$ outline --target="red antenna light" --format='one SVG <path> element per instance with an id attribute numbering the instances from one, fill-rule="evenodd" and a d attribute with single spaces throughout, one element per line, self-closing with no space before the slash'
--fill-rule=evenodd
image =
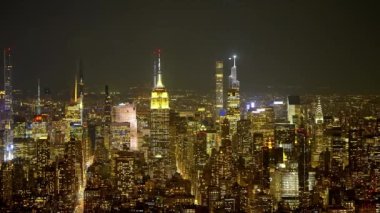
<path id="1" fill-rule="evenodd" d="M 159 56 L 161 52 L 161 50 L 162 49 L 158 48 L 154 50 L 153 53 L 154 55 Z"/>

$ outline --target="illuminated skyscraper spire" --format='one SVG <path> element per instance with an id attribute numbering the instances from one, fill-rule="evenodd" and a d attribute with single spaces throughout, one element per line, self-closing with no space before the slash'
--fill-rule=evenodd
<path id="1" fill-rule="evenodd" d="M 233 67 L 231 69 L 231 73 L 229 77 L 229 87 L 232 88 L 238 88 L 240 83 L 237 79 L 237 75 L 236 60 L 237 56 L 235 54 L 233 57 Z M 231 57 L 230 60 L 232 59 Z"/>
<path id="2" fill-rule="evenodd" d="M 227 93 L 227 119 L 229 120 L 230 124 L 230 134 L 231 136 L 235 134 L 237 130 L 237 121 L 240 120 L 240 83 L 237 79 L 236 55 L 234 55 L 233 58 L 233 65 L 231 69 L 231 73 L 229 77 L 229 87 Z"/>
<path id="3" fill-rule="evenodd" d="M 5 150 L 4 155 L 4 159 L 5 161 L 12 160 L 13 158 L 13 128 L 12 130 L 13 120 L 12 118 L 13 114 L 13 109 L 12 80 L 12 75 L 13 69 L 12 60 L 12 53 L 11 48 L 7 48 L 5 49 L 4 50 L 4 86 L 5 98 L 4 96 L 5 102 L 4 108 L 5 110 L 5 117 L 3 121 L 5 126 L 4 131 L 4 136 L 3 140 L 4 142 L 4 146 L 3 146 Z"/>
<path id="4" fill-rule="evenodd" d="M 41 107 L 40 92 L 40 79 L 38 79 L 38 83 L 37 94 L 37 100 L 36 113 L 37 115 L 41 114 Z"/>
<path id="5" fill-rule="evenodd" d="M 80 58 L 78 67 L 79 77 L 79 97 L 80 99 L 78 104 L 79 104 L 80 111 L 81 125 L 83 125 L 83 110 L 84 92 L 84 86 L 83 69 L 83 63 L 81 59 Z"/>
<path id="6" fill-rule="evenodd" d="M 163 88 L 165 87 L 162 82 L 162 74 L 161 67 L 160 54 L 161 52 L 159 48 L 157 54 L 158 58 L 157 71 L 157 82 L 155 87 L 158 88 Z"/>
<path id="7" fill-rule="evenodd" d="M 324 123 L 322 108 L 320 97 L 319 95 L 317 98 L 317 105 L 316 105 L 314 117 L 315 121 L 314 129 L 315 129 L 314 141 L 312 146 L 311 161 L 311 166 L 314 168 L 318 167 L 319 164 L 320 166 L 320 158 L 321 154 L 326 148 L 325 149 L 324 137 L 324 133 L 323 121 Z"/>
<path id="8" fill-rule="evenodd" d="M 156 86 L 153 88 L 151 100 L 151 109 L 169 109 L 169 102 L 168 93 L 165 88 L 165 87 L 162 82 L 162 73 L 161 68 L 160 53 L 161 53 L 159 48 L 157 51 L 157 79 Z"/>
<path id="9" fill-rule="evenodd" d="M 74 102 L 76 103 L 82 101 L 84 94 L 84 85 L 83 68 L 83 63 L 81 59 L 80 59 L 78 64 L 77 71 L 77 72 L 75 76 L 74 89 Z M 78 76 L 79 78 L 79 83 L 78 80 Z"/>
<path id="10" fill-rule="evenodd" d="M 155 88 L 157 83 L 157 53 L 156 49 L 153 53 L 154 58 L 153 63 L 153 88 Z"/>
<path id="11" fill-rule="evenodd" d="M 320 97 L 318 95 L 318 99 L 315 113 L 315 123 L 318 124 L 322 124 L 323 122 L 323 113 L 321 103 Z"/>

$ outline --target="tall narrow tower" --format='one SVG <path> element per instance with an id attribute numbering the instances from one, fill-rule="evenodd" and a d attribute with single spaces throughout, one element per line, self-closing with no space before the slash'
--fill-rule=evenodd
<path id="1" fill-rule="evenodd" d="M 150 106 L 151 114 L 151 142 L 150 147 L 151 151 L 150 155 L 151 161 L 151 173 L 154 178 L 163 179 L 171 175 L 172 162 L 170 162 L 169 149 L 169 109 L 169 98 L 168 93 L 164 85 L 163 86 L 160 56 L 160 49 L 157 52 L 157 81 L 152 91 L 151 96 L 151 102 Z"/>
<path id="2" fill-rule="evenodd" d="M 41 114 L 41 106 L 40 91 L 40 79 L 38 79 L 37 94 L 37 98 L 36 109 L 36 113 L 37 115 Z"/>
<path id="3" fill-rule="evenodd" d="M 4 99 L 5 105 L 4 103 L 5 119 L 3 120 L 4 130 L 4 139 L 3 137 L 4 145 L 4 159 L 5 161 L 14 159 L 13 158 L 13 132 L 12 128 L 13 122 L 12 115 L 13 117 L 13 108 L 12 103 L 13 105 L 12 84 L 12 75 L 13 71 L 12 58 L 12 52 L 10 48 L 6 48 L 5 50 L 4 48 L 4 93 L 5 91 Z"/>
<path id="4" fill-rule="evenodd" d="M 83 124 L 83 111 L 84 91 L 84 86 L 83 69 L 83 63 L 81 59 L 80 58 L 78 67 L 79 73 L 79 97 L 80 99 L 78 105 L 79 103 L 80 113 L 80 117 L 81 121 L 80 122 L 82 126 Z"/>
<path id="5" fill-rule="evenodd" d="M 157 83 L 157 74 L 158 66 L 157 68 L 158 60 L 158 54 L 159 48 L 157 51 L 156 49 L 153 53 L 154 57 L 153 62 L 153 88 L 155 88 Z"/>
<path id="6" fill-rule="evenodd" d="M 109 92 L 109 88 L 107 84 L 105 87 L 105 97 L 104 114 L 104 121 L 107 126 L 110 126 L 111 122 L 112 106 L 112 100 L 111 96 Z"/>
<path id="7" fill-rule="evenodd" d="M 78 84 L 77 77 L 75 74 L 74 89 L 74 103 L 77 103 L 78 99 Z"/>
<path id="8" fill-rule="evenodd" d="M 104 112 L 102 129 L 104 138 L 103 144 L 104 143 L 106 150 L 108 150 L 108 154 L 110 157 L 111 153 L 111 143 L 110 136 L 111 132 L 112 112 L 112 99 L 111 95 L 109 91 L 108 85 L 106 85 L 105 88 L 105 95 Z"/>
<path id="9" fill-rule="evenodd" d="M 216 119 L 223 108 L 223 68 L 223 61 L 216 61 L 216 71 L 215 75 L 216 85 L 215 89 L 216 95 L 215 105 L 215 109 Z"/>
<path id="10" fill-rule="evenodd" d="M 5 111 L 10 113 L 7 115 L 9 115 L 8 119 L 10 119 L 11 116 L 13 111 L 12 102 L 13 104 L 12 85 L 12 75 L 13 69 L 12 60 L 12 52 L 10 48 L 5 48 L 4 51 L 4 81 L 5 101 Z"/>
<path id="11" fill-rule="evenodd" d="M 229 85 L 227 95 L 227 119 L 229 120 L 230 124 L 230 135 L 232 136 L 237 130 L 237 121 L 240 120 L 240 83 L 237 79 L 236 54 L 233 57 L 233 65 L 231 69 L 231 73 L 229 77 Z"/>
<path id="12" fill-rule="evenodd" d="M 317 101 L 317 105 L 315 109 L 315 116 L 314 114 L 315 121 L 315 125 L 313 125 L 314 139 L 314 140 L 311 147 L 312 149 L 311 161 L 311 165 L 314 169 L 315 168 L 319 165 L 320 161 L 319 162 L 321 152 L 325 150 L 326 150 L 326 144 L 324 143 L 323 130 L 324 132 L 323 121 L 324 121 L 322 107 L 320 98 L 318 95 Z"/>
<path id="13" fill-rule="evenodd" d="M 231 69 L 231 73 L 229 77 L 229 88 L 238 89 L 240 88 L 240 83 L 237 79 L 237 75 L 236 60 L 237 56 L 235 54 L 233 57 L 233 65 Z M 232 60 L 232 58 L 229 59 Z"/>
<path id="14" fill-rule="evenodd" d="M 83 62 L 81 58 L 79 61 L 78 67 L 79 77 L 79 97 L 82 97 L 84 94 L 84 84 L 83 69 Z"/>

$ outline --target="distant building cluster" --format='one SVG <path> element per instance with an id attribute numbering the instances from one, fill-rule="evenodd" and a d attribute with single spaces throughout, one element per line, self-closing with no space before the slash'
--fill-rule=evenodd
<path id="1" fill-rule="evenodd" d="M 47 92 L 40 93 L 40 80 L 37 84 L 36 98 L 19 98 L 12 84 L 13 71 L 12 50 L 7 48 L 4 52 L 4 87 L 0 94 L 0 212 L 234 212 L 329 212 L 333 213 L 380 212 L 380 95 L 282 95 L 272 94 L 250 97 L 241 94 L 239 81 L 237 77 L 237 57 L 233 55 L 230 75 L 226 81 L 223 61 L 215 61 L 215 90 L 212 94 L 202 95 L 189 91 L 167 89 L 164 85 L 164 74 L 161 68 L 161 50 L 154 51 L 153 88 L 132 88 L 128 98 L 122 98 L 118 92 L 110 92 L 108 85 L 100 96 L 86 91 L 82 61 L 79 64 L 71 100 L 56 100 Z"/>

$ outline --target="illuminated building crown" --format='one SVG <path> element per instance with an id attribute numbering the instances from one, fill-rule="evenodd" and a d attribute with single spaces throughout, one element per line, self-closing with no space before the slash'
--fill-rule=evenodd
<path id="1" fill-rule="evenodd" d="M 229 77 L 229 87 L 232 88 L 238 89 L 240 85 L 240 83 L 237 79 L 237 74 L 236 59 L 236 55 L 234 55 L 233 58 L 234 64 L 232 68 L 231 69 L 231 73 Z M 231 58 L 230 59 L 231 61 Z"/>
<path id="2" fill-rule="evenodd" d="M 169 109 L 169 98 L 168 93 L 165 88 L 165 87 L 162 82 L 162 76 L 160 60 L 160 50 L 158 50 L 158 70 L 157 74 L 158 74 L 156 83 L 151 94 L 151 109 Z"/>
<path id="3" fill-rule="evenodd" d="M 323 123 L 323 115 L 321 103 L 320 97 L 318 97 L 318 100 L 315 112 L 315 123 L 318 124 Z"/>

